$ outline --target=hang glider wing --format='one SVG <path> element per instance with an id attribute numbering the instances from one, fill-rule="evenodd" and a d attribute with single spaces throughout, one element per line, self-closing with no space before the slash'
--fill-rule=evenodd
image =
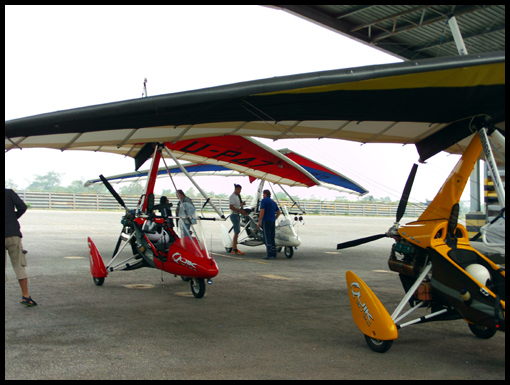
<path id="1" fill-rule="evenodd" d="M 198 164 L 188 163 L 182 165 L 192 177 L 199 176 L 239 176 L 243 175 L 238 172 L 219 165 Z M 137 171 L 120 174 L 107 177 L 105 178 L 112 184 L 127 182 L 136 182 L 140 180 L 145 180 L 149 174 L 149 170 L 144 170 L 140 171 Z M 159 167 L 157 174 L 157 178 L 164 177 L 168 177 L 168 173 L 166 167 Z M 101 178 L 85 181 L 84 187 L 88 187 L 97 183 L 102 183 Z M 177 174 L 183 174 L 182 170 L 179 167 L 175 166 L 173 167 L 169 167 L 169 170 L 172 175 Z"/>
<path id="2" fill-rule="evenodd" d="M 288 149 L 282 149 L 278 151 L 294 161 L 320 181 L 321 186 L 331 189 L 334 189 L 347 192 L 354 191 L 362 195 L 363 195 L 369 192 L 367 190 L 352 180 L 341 174 L 321 164 Z"/>
<path id="3" fill-rule="evenodd" d="M 194 139 L 178 142 L 174 144 L 166 143 L 176 158 L 193 162 L 183 165 L 191 176 L 215 175 L 226 176 L 237 176 L 248 175 L 252 180 L 261 179 L 284 185 L 306 187 L 319 186 L 343 192 L 360 195 L 365 195 L 368 191 L 358 184 L 341 174 L 287 149 L 276 151 L 251 138 L 233 136 Z M 121 182 L 127 179 L 147 177 L 149 171 L 135 171 L 135 172 L 112 176 L 106 179 L 112 182 Z M 182 173 L 180 167 L 169 167 L 170 173 L 175 174 Z M 163 167 L 158 170 L 158 176 L 167 175 L 167 168 Z M 85 187 L 101 181 L 97 179 L 86 182 Z"/>
<path id="4" fill-rule="evenodd" d="M 288 158 L 276 151 L 251 138 L 228 135 L 227 136 L 199 138 L 180 141 L 174 144 L 170 142 L 164 143 L 177 159 L 198 163 L 202 163 L 223 166 L 254 178 L 266 180 L 270 182 L 292 186 L 311 187 L 320 183 L 315 177 Z"/>
<path id="5" fill-rule="evenodd" d="M 442 150 L 454 153 L 462 153 L 467 145 L 472 117 L 487 116 L 499 130 L 504 132 L 505 112 L 505 52 L 432 59 L 294 75 L 234 84 L 204 89 L 92 106 L 5 121 L 5 149 L 38 147 L 112 152 L 133 157 L 146 142 L 173 142 L 215 136 L 230 135 L 262 137 L 275 139 L 292 138 L 334 138 L 369 143 L 392 143 L 415 144 L 423 160 Z M 498 149 L 504 158 L 504 148 Z"/>

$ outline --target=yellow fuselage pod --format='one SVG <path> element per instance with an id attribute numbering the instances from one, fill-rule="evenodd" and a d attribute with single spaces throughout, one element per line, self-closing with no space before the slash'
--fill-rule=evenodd
<path id="1" fill-rule="evenodd" d="M 431 247 L 435 248 L 445 244 L 445 240 L 447 233 L 447 228 L 453 206 L 459 203 L 461 196 L 475 164 L 479 157 L 482 147 L 479 136 L 475 134 L 466 150 L 449 176 L 433 200 L 422 214 L 417 221 L 400 226 L 399 231 L 400 235 L 406 240 L 424 249 Z M 464 226 L 457 224 L 456 232 L 458 245 L 470 246 L 467 230 Z"/>
<path id="2" fill-rule="evenodd" d="M 397 328 L 391 317 L 385 308 L 369 287 L 355 274 L 351 271 L 347 271 L 346 275 L 347 285 L 351 308 L 354 322 L 363 333 L 372 338 L 380 340 L 394 340 L 398 338 L 398 333 Z"/>
<path id="3" fill-rule="evenodd" d="M 442 219 L 448 220 L 453 206 L 459 202 L 462 194 L 476 162 L 479 158 L 482 147 L 478 134 L 475 134 L 472 139 L 469 145 L 453 170 L 433 200 L 419 218 L 418 221 L 426 221 Z"/>

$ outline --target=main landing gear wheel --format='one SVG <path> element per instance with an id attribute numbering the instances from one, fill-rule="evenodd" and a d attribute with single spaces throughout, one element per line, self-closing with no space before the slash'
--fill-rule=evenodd
<path id="1" fill-rule="evenodd" d="M 198 298 L 202 298 L 204 296 L 205 292 L 205 280 L 202 278 L 192 278 L 190 282 L 191 288 L 192 294 L 193 292 L 194 297 Z"/>
<path id="2" fill-rule="evenodd" d="M 394 340 L 386 340 L 388 341 L 378 340 L 370 337 L 366 335 L 364 335 L 367 343 L 371 350 L 375 351 L 373 352 L 383 353 L 389 350 L 392 345 L 393 341 Z"/>
<path id="3" fill-rule="evenodd" d="M 497 330 L 493 328 L 489 328 L 474 324 L 468 324 L 469 327 L 472 333 L 476 336 L 483 339 L 489 339 L 493 337 L 496 334 Z"/>
<path id="4" fill-rule="evenodd" d="M 284 249 L 284 253 L 287 258 L 292 258 L 293 256 L 294 251 L 293 247 L 289 246 L 286 246 Z"/>
<path id="5" fill-rule="evenodd" d="M 99 286 L 103 285 L 105 278 L 103 277 L 99 278 L 93 277 L 93 282 L 94 280 L 95 285 Z"/>

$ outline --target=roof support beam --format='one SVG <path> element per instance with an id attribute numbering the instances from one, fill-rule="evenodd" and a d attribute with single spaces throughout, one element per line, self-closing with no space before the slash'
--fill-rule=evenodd
<path id="1" fill-rule="evenodd" d="M 432 7 L 431 5 L 423 5 L 425 6 L 420 6 L 412 9 L 388 16 L 363 25 L 360 25 L 355 27 L 350 31 L 352 32 L 365 28 L 369 26 L 381 23 L 390 20 L 395 19 L 395 21 L 394 25 L 396 24 L 396 20 L 398 17 L 406 15 L 417 12 L 421 10 L 425 10 Z"/>
<path id="2" fill-rule="evenodd" d="M 370 41 L 371 45 L 372 44 L 378 41 L 403 32 L 407 32 L 423 26 L 433 24 L 447 19 L 449 15 L 443 15 L 434 17 L 424 18 L 421 25 L 414 25 L 398 28 L 393 33 L 387 32 L 379 34 L 373 37 Z M 455 15 L 458 16 L 463 14 L 472 13 L 480 9 L 477 5 L 473 6 L 467 5 L 469 6 L 460 7 L 456 8 Z"/>
<path id="3" fill-rule="evenodd" d="M 469 33 L 463 33 L 463 39 L 466 40 L 472 38 L 476 38 L 487 34 L 494 33 L 500 31 L 505 30 L 505 24 L 500 24 L 495 26 L 488 30 L 485 27 L 481 30 L 477 30 L 473 32 Z M 429 49 L 454 43 L 454 39 L 446 41 L 445 39 L 441 44 L 437 39 L 433 42 L 424 45 L 414 46 L 414 51 L 420 51 L 425 49 Z M 502 47 L 496 47 L 496 50 L 505 49 Z"/>

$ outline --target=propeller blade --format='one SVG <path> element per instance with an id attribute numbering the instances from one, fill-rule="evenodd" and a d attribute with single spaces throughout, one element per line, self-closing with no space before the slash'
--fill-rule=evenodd
<path id="1" fill-rule="evenodd" d="M 397 209 L 396 218 L 396 222 L 399 223 L 404 214 L 409 198 L 411 190 L 417 170 L 418 166 L 417 164 L 413 164 L 413 166 L 410 174 L 407 181 L 401 198 Z"/>
<path id="2" fill-rule="evenodd" d="M 356 246 L 366 243 L 374 241 L 387 236 L 386 232 L 385 234 L 380 234 L 367 237 L 355 240 L 342 243 L 338 244 L 337 246 L 337 250 Z"/>
<path id="3" fill-rule="evenodd" d="M 101 174 L 99 177 L 104 184 L 105 186 L 117 201 L 119 204 L 127 210 L 127 208 L 123 200 L 113 188 L 106 178 Z"/>

